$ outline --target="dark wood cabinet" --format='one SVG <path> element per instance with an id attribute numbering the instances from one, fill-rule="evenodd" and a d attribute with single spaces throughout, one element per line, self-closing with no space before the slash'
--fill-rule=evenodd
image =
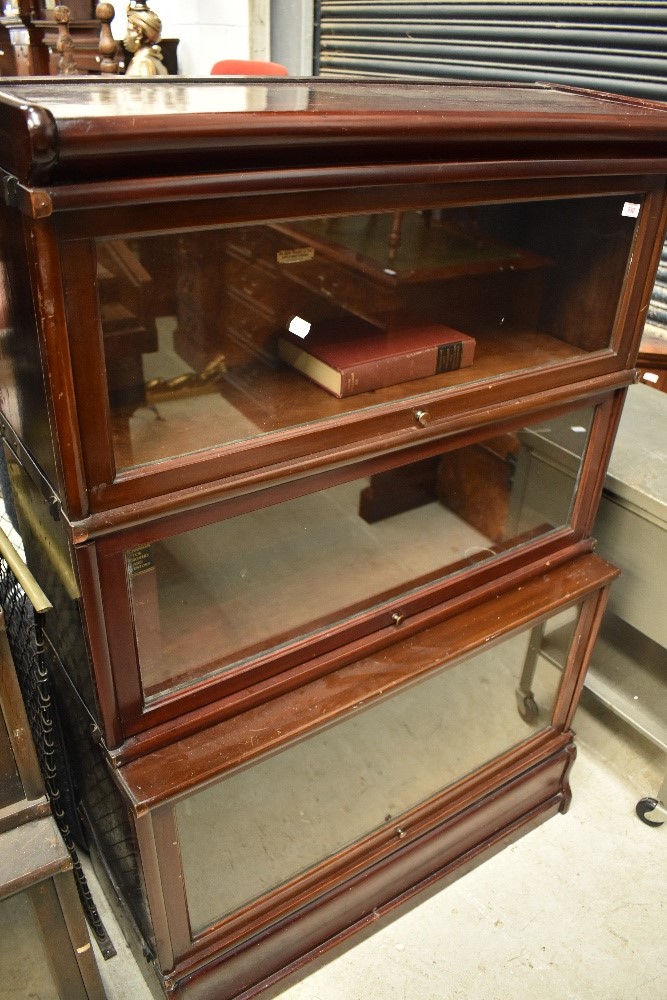
<path id="1" fill-rule="evenodd" d="M 640 372 L 641 381 L 650 386 L 662 391 L 667 391 L 667 340 L 654 336 L 649 336 L 645 334 L 641 340 L 637 364 Z"/>
<path id="2" fill-rule="evenodd" d="M 570 726 L 615 570 L 595 554 L 592 532 L 609 454 L 634 366 L 666 223 L 667 121 L 659 105 L 563 88 L 312 81 L 73 80 L 6 84 L 0 98 L 0 137 L 5 199 L 0 207 L 2 434 L 28 561 L 56 609 L 48 624 L 48 649 L 90 840 L 120 900 L 130 936 L 150 955 L 154 979 L 166 994 L 191 998 L 251 996 L 427 888 L 567 807 L 574 744 Z M 558 418 L 581 443 L 579 465 L 566 490 L 547 490 L 527 443 Z M 350 343 L 375 387 L 334 395 L 313 346 L 323 329 L 335 349 Z M 411 355 L 426 330 L 475 340 L 472 365 L 441 364 L 417 378 Z M 531 705 L 522 697 L 522 676 L 545 622 L 563 637 L 560 666 L 539 657 L 531 674 Z M 390 346 L 400 333 L 389 385 L 368 364 L 370 338 Z M 283 346 L 289 331 L 304 344 L 292 355 Z"/>

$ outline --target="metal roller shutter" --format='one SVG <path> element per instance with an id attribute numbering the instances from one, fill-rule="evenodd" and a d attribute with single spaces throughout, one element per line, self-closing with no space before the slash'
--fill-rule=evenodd
<path id="1" fill-rule="evenodd" d="M 316 21 L 316 72 L 328 76 L 390 76 L 395 77 L 535 81 L 551 81 L 667 100 L 667 3 L 597 2 L 526 3 L 515 0 L 496 2 L 441 0 L 434 2 L 358 2 L 354 0 L 319 0 Z"/>
<path id="2" fill-rule="evenodd" d="M 351 0 L 315 0 L 314 72 L 329 77 L 375 77 L 555 82 L 667 101 L 667 2 L 567 1 L 561 3 L 471 0 L 462 3 L 457 0 L 382 2 Z M 663 252 L 646 329 L 653 334 L 667 339 L 667 250 Z"/>

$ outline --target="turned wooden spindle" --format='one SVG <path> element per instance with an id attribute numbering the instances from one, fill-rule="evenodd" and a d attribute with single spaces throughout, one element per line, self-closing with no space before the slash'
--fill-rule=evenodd
<path id="1" fill-rule="evenodd" d="M 388 256 L 389 262 L 393 263 L 396 259 L 401 240 L 401 233 L 403 218 L 403 211 L 398 211 L 394 213 L 389 239 Z"/>
<path id="2" fill-rule="evenodd" d="M 113 37 L 110 25 L 115 15 L 115 9 L 111 3 L 104 2 L 97 5 L 96 10 L 96 17 L 100 24 L 99 50 L 100 56 L 100 69 L 102 75 L 113 75 L 118 73 L 119 69 L 117 58 L 118 52 L 118 46 Z"/>
<path id="3" fill-rule="evenodd" d="M 74 75 L 78 73 L 77 65 L 73 55 L 74 43 L 69 30 L 69 23 L 71 15 L 69 8 L 63 5 L 55 6 L 54 17 L 58 27 L 58 39 L 56 45 L 56 50 L 61 54 L 58 70 L 58 75 Z"/>

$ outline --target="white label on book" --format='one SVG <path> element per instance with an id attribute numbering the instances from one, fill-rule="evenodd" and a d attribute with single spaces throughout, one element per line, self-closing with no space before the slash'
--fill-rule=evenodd
<path id="1" fill-rule="evenodd" d="M 622 217 L 636 218 L 639 216 L 640 208 L 640 204 L 631 202 L 625 202 L 623 206 L 622 213 Z"/>
<path id="2" fill-rule="evenodd" d="M 291 333 L 300 338 L 303 339 L 307 336 L 311 328 L 311 324 L 304 319 L 298 316 L 294 316 L 290 321 L 288 328 Z"/>

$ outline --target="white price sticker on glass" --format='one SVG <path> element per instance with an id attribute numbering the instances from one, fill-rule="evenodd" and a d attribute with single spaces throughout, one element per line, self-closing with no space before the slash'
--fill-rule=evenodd
<path id="1" fill-rule="evenodd" d="M 640 208 L 640 204 L 632 202 L 625 202 L 623 206 L 622 213 L 622 217 L 635 218 L 639 217 Z"/>

